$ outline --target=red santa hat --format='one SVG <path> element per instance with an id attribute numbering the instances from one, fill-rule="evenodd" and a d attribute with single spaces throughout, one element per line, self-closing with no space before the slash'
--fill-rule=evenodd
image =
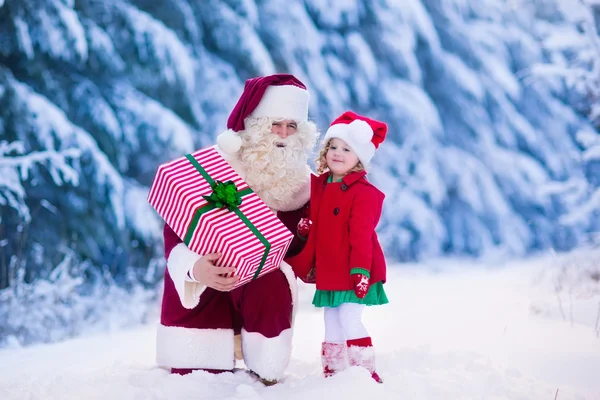
<path id="1" fill-rule="evenodd" d="M 330 139 L 335 138 L 341 139 L 351 147 L 365 168 L 367 167 L 375 153 L 375 151 L 384 140 L 387 132 L 387 126 L 385 123 L 362 116 L 350 111 L 346 111 L 332 122 L 325 135 L 324 142 L 327 143 Z"/>
<path id="2" fill-rule="evenodd" d="M 231 154 L 235 153 L 240 149 L 242 142 L 237 132 L 245 129 L 244 120 L 249 117 L 270 117 L 276 119 L 294 120 L 298 123 L 308 121 L 308 111 L 309 95 L 304 84 L 291 74 L 275 74 L 273 75 L 253 78 L 246 81 L 243 92 L 228 119 L 227 125 L 228 129 L 217 137 L 217 145 L 226 153 Z"/>

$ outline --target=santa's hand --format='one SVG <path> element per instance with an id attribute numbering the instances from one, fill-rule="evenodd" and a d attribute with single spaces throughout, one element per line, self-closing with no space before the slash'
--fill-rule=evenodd
<path id="1" fill-rule="evenodd" d="M 236 268 L 230 267 L 223 267 L 215 266 L 214 263 L 217 259 L 221 257 L 221 253 L 212 253 L 204 256 L 197 260 L 193 268 L 193 279 L 202 284 L 213 289 L 224 292 L 231 291 L 240 278 L 236 275 L 230 277 L 229 275 L 236 272 Z"/>
<path id="2" fill-rule="evenodd" d="M 353 274 L 352 277 L 353 277 L 354 285 L 354 291 L 356 295 L 359 299 L 363 299 L 366 295 L 369 289 L 369 279 L 370 278 L 365 275 L 361 274 Z"/>
<path id="3" fill-rule="evenodd" d="M 307 238 L 309 234 L 312 223 L 309 218 L 301 218 L 297 226 L 297 231 L 299 236 L 303 238 Z"/>

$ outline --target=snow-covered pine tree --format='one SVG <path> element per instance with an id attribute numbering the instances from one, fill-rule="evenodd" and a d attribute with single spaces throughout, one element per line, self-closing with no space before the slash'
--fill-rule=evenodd
<path id="1" fill-rule="evenodd" d="M 1 298 L 4 312 L 22 301 L 28 306 L 58 310 L 61 300 L 67 309 L 71 303 L 69 327 L 46 318 L 47 338 L 61 338 L 80 329 L 70 324 L 101 316 L 78 295 L 96 296 L 116 290 L 115 284 L 134 291 L 139 283 L 153 285 L 161 276 L 160 259 L 161 223 L 146 201 L 147 188 L 158 163 L 173 158 L 193 149 L 193 141 L 202 141 L 196 130 L 204 120 L 193 95 L 195 75 L 188 49 L 162 22 L 129 3 L 120 1 L 7 0 L 0 6 L 0 141 L 4 143 L 2 193 L 6 203 L 1 205 L 0 266 L 4 273 Z M 47 339 L 26 333 L 40 330 L 24 322 L 36 323 L 35 319 L 19 322 L 11 315 L 3 315 L 2 321 L 14 320 L 13 328 L 4 327 L 22 343 Z M 19 160 L 25 166 L 36 157 L 42 161 L 24 169 L 28 174 L 16 175 L 15 165 Z M 70 295 L 62 292 L 77 283 Z M 69 164 L 63 164 L 61 157 L 68 157 Z M 63 277 L 75 274 L 71 280 Z"/>
<path id="2" fill-rule="evenodd" d="M 31 216 L 26 236 L 15 236 L 24 220 L 3 218 L 0 242 L 0 264 L 8 262 L 19 247 L 26 266 L 25 284 L 60 276 L 55 268 L 72 268 L 84 277 L 82 286 L 102 279 L 126 287 L 136 281 L 155 283 L 161 278 L 160 268 L 148 270 L 148 265 L 163 265 L 160 222 L 145 198 L 157 164 L 214 142 L 241 90 L 245 78 L 282 71 L 296 74 L 311 89 L 311 116 L 323 130 L 333 118 L 347 108 L 389 122 L 389 136 L 375 158 L 370 178 L 388 194 L 379 233 L 389 258 L 409 260 L 453 254 L 480 256 L 497 250 L 514 255 L 551 247 L 566 249 L 576 246 L 592 226 L 558 224 L 568 202 L 559 195 L 541 191 L 550 181 L 579 179 L 587 191 L 575 133 L 590 125 L 572 109 L 555 82 L 532 86 L 519 79 L 519 73 L 562 53 L 543 49 L 544 32 L 563 27 L 561 10 L 552 15 L 543 7 L 523 7 L 513 13 L 505 5 L 518 0 L 430 0 L 330 2 L 323 1 L 245 0 L 0 0 L 0 117 L 3 128 L 1 141 L 22 144 L 24 153 L 77 148 L 81 154 L 72 167 L 78 174 L 78 186 L 68 182 L 58 188 L 47 170 L 38 164 L 21 184 Z"/>
<path id="3" fill-rule="evenodd" d="M 31 214 L 26 201 L 26 193 L 23 182 L 28 180 L 29 175 L 35 166 L 40 165 L 46 169 L 52 179 L 54 185 L 61 186 L 66 183 L 77 185 L 78 174 L 69 163 L 70 160 L 78 160 L 80 150 L 74 148 L 57 151 L 53 149 L 26 153 L 21 142 L 12 142 L 0 141 L 0 205 L 3 211 L 0 215 L 0 226 L 13 226 L 16 221 L 20 221 L 17 232 L 12 232 L 17 236 L 24 236 L 28 233 L 22 229 L 31 221 Z M 25 267 L 19 261 L 19 254 L 24 254 L 24 249 L 17 249 L 6 263 L 0 264 L 0 290 L 6 288 L 12 283 L 18 267 Z M 43 201 L 39 204 L 44 207 L 52 207 L 47 202 Z M 3 247 L 8 246 L 8 240 L 4 239 Z M 10 232 L 3 232 L 3 235 L 9 236 Z"/>
<path id="4" fill-rule="evenodd" d="M 581 162 L 584 167 L 585 174 L 553 182 L 546 187 L 547 192 L 556 195 L 563 207 L 563 214 L 559 221 L 566 226 L 579 226 L 592 232 L 588 240 L 594 242 L 600 239 L 598 223 L 600 219 L 600 33 L 600 0 L 546 0 L 545 6 L 552 5 L 565 17 L 565 24 L 574 25 L 579 29 L 573 30 L 564 29 L 546 32 L 544 42 L 546 49 L 554 55 L 545 63 L 532 67 L 532 76 L 560 77 L 565 84 L 565 89 L 560 91 L 565 95 L 565 101 L 571 103 L 575 109 L 589 118 L 593 126 L 583 128 L 576 134 L 576 138 L 583 151 L 581 155 Z"/>
<path id="5" fill-rule="evenodd" d="M 587 60 L 587 68 L 582 71 L 580 78 L 576 81 L 576 85 L 584 94 L 584 110 L 597 129 L 595 133 L 584 129 L 578 136 L 579 143 L 584 147 L 583 159 L 586 169 L 586 176 L 593 188 L 589 196 L 584 203 L 580 205 L 580 210 L 565 219 L 570 220 L 577 220 L 583 214 L 584 219 L 600 218 L 600 33 L 600 0 L 586 0 L 586 4 L 590 12 L 588 18 L 584 19 L 582 28 L 590 43 L 587 55 L 582 61 Z M 600 232 L 596 230 L 596 235 L 594 239 L 600 243 Z"/>
<path id="6" fill-rule="evenodd" d="M 0 249 L 1 264 L 7 265 L 16 253 L 27 265 L 27 281 L 46 277 L 65 255 L 64 248 L 74 249 L 79 261 L 89 260 L 94 268 L 105 269 L 118 281 L 130 275 L 133 267 L 142 277 L 160 242 L 160 222 L 145 201 L 145 194 L 157 163 L 179 155 L 194 148 L 195 131 L 203 117 L 191 95 L 195 86 L 193 61 L 187 49 L 171 29 L 145 12 L 123 1 L 7 0 L 0 10 L 0 78 L 3 132 L 1 138 L 9 143 L 20 143 L 25 153 L 75 148 L 82 153 L 74 167 L 79 179 L 78 185 L 64 185 L 59 191 L 47 170 L 34 167 L 26 180 L 22 180 L 23 206 L 32 210 L 30 218 L 24 220 L 20 214 L 3 217 L 3 245 Z"/>

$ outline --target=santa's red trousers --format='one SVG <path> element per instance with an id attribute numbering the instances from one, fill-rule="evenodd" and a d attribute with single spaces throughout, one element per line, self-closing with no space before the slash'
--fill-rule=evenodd
<path id="1" fill-rule="evenodd" d="M 211 372 L 231 370 L 234 364 L 233 353 L 228 354 L 228 346 L 220 347 L 218 342 L 231 340 L 234 334 L 242 334 L 242 346 L 246 365 L 262 376 L 268 379 L 276 379 L 278 366 L 265 364 L 279 363 L 287 365 L 291 348 L 292 302 L 289 284 L 283 272 L 276 270 L 229 292 L 220 292 L 209 287 L 202 293 L 198 306 L 192 309 L 187 309 L 183 307 L 167 270 L 165 274 L 165 287 L 162 306 L 161 325 L 170 328 L 180 328 L 200 334 L 208 332 L 208 336 L 174 337 L 173 340 L 191 340 L 186 351 L 194 351 L 195 347 L 202 348 L 199 352 L 206 351 L 207 343 L 192 343 L 196 340 L 214 341 L 216 351 L 224 353 L 217 356 L 218 362 L 208 361 L 204 366 L 202 354 L 193 358 L 194 365 L 171 365 L 172 372 L 183 374 L 196 369 L 204 369 Z M 214 360 L 213 354 L 205 360 Z"/>

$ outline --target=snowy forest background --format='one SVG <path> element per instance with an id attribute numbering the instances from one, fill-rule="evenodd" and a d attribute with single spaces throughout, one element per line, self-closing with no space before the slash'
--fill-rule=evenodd
<path id="1" fill-rule="evenodd" d="M 348 108 L 388 122 L 390 128 L 387 142 L 378 151 L 371 178 L 388 195 L 379 232 L 388 257 L 396 262 L 450 256 L 523 256 L 550 249 L 564 251 L 594 243 L 600 230 L 600 38 L 600 0 L 372 0 L 353 1 L 311 0 L 289 2 L 282 0 L 0 0 L 0 347 L 52 341 L 98 329 L 106 329 L 142 322 L 153 312 L 164 267 L 161 222 L 145 200 L 157 165 L 214 142 L 248 77 L 279 72 L 293 72 L 311 91 L 311 116 L 323 131 L 334 117 Z"/>

